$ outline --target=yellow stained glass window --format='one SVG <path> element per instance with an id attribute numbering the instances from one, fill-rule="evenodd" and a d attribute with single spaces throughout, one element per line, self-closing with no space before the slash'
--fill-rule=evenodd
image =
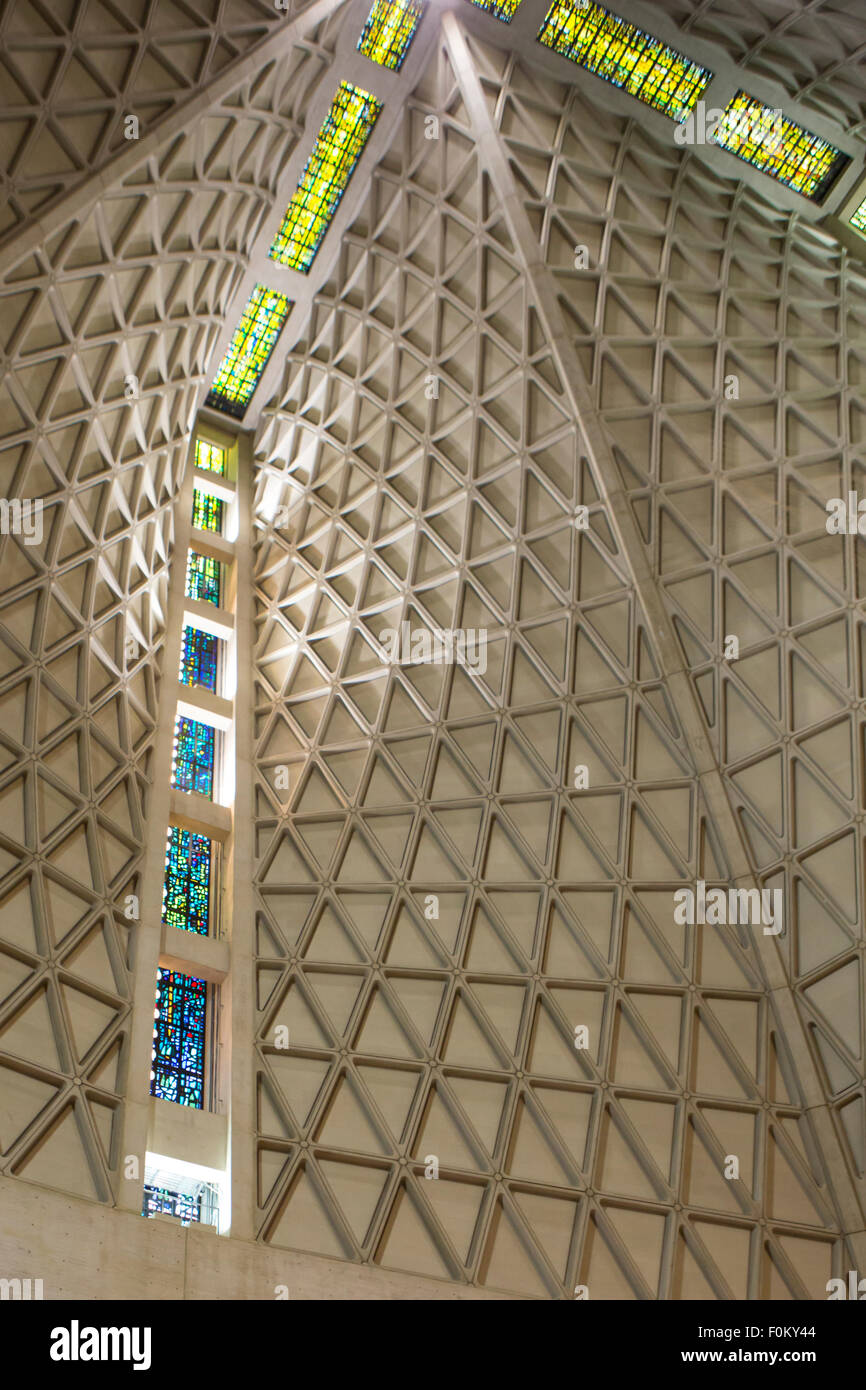
<path id="1" fill-rule="evenodd" d="M 194 488 L 193 496 L 192 523 L 195 528 L 221 533 L 223 513 L 223 500 L 201 492 L 198 488 Z"/>
<path id="2" fill-rule="evenodd" d="M 269 253 L 270 257 L 282 264 L 307 273 L 383 106 L 375 97 L 347 82 L 342 81 L 316 140 L 314 147 Z"/>
<path id="3" fill-rule="evenodd" d="M 849 220 L 851 226 L 860 232 L 866 234 L 866 199 L 864 199 Z"/>
<path id="4" fill-rule="evenodd" d="M 259 284 L 255 288 L 243 312 L 206 400 L 206 404 L 238 418 L 242 417 L 260 379 L 287 316 L 291 304 L 286 296 Z"/>
<path id="5" fill-rule="evenodd" d="M 206 440 L 198 438 L 195 444 L 195 466 L 221 475 L 225 474 L 225 450 L 218 446 Z"/>
<path id="6" fill-rule="evenodd" d="M 739 91 L 729 103 L 712 137 L 715 143 L 812 200 L 820 201 L 848 161 L 848 156 L 827 142 L 743 91 Z"/>
<path id="7" fill-rule="evenodd" d="M 684 119 L 692 109 L 711 80 L 713 73 L 616 14 L 595 3 L 581 5 L 578 0 L 554 0 L 538 34 L 541 43 L 677 121 Z"/>
<path id="8" fill-rule="evenodd" d="M 503 22 L 510 23 L 520 4 L 520 0 L 471 0 L 472 3 Z"/>
<path id="9" fill-rule="evenodd" d="M 392 70 L 399 71 L 415 33 L 423 11 L 423 0 L 375 0 L 357 45 L 358 50 L 373 61 Z"/>

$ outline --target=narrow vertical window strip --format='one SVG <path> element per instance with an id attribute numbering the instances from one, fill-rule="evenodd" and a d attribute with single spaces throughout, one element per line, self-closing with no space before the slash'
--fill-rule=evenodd
<path id="1" fill-rule="evenodd" d="M 204 1108 L 205 1031 L 207 1002 L 206 981 L 159 967 L 157 978 L 151 1076 L 151 1095 L 195 1108 Z"/>
<path id="2" fill-rule="evenodd" d="M 248 301 L 206 399 L 206 404 L 237 418 L 242 418 L 263 373 L 289 312 L 290 302 L 284 295 L 258 283 Z"/>
<path id="3" fill-rule="evenodd" d="M 712 72 L 616 14 L 595 3 L 581 5 L 578 0 L 554 0 L 538 34 L 539 42 L 675 120 L 682 121 L 693 108 L 713 77 Z"/>
<path id="4" fill-rule="evenodd" d="M 853 214 L 849 220 L 851 226 L 861 233 L 866 234 L 866 199 L 864 199 Z"/>
<path id="5" fill-rule="evenodd" d="M 206 836 L 173 825 L 169 830 L 167 840 L 162 919 L 166 924 L 201 935 L 210 934 L 210 892 L 213 861 L 212 843 Z"/>
<path id="6" fill-rule="evenodd" d="M 761 171 L 813 201 L 820 202 L 843 169 L 850 161 L 847 155 L 823 139 L 741 90 L 729 103 L 712 136 L 715 143 Z"/>
<path id="7" fill-rule="evenodd" d="M 220 562 L 214 558 L 190 550 L 188 553 L 185 595 L 190 598 L 207 602 L 216 606 L 220 606 L 221 583 Z"/>
<path id="8" fill-rule="evenodd" d="M 422 0 L 375 0 L 357 45 L 358 50 L 373 61 L 394 71 L 400 70 L 419 23 L 423 9 Z"/>
<path id="9" fill-rule="evenodd" d="M 271 259 L 304 273 L 308 272 L 383 106 L 375 97 L 350 83 L 342 81 L 305 166 L 302 176 L 269 252 Z"/>

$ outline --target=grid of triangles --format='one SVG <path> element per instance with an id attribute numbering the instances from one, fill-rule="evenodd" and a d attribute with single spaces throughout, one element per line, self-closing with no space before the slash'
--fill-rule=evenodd
<path id="1" fill-rule="evenodd" d="M 822 1297 L 838 1229 L 797 1084 L 750 941 L 733 933 L 692 933 L 671 923 L 672 889 L 699 876 L 726 878 L 724 860 L 623 554 L 619 551 L 552 347 L 533 308 L 532 287 L 480 161 L 449 61 L 439 52 L 381 165 L 259 431 L 257 601 L 258 1198 L 262 1241 L 542 1297 L 570 1297 L 579 1282 L 595 1297 Z M 379 633 L 406 620 L 416 627 L 486 628 L 488 668 L 382 666 Z M 541 158 L 521 148 L 513 162 L 530 179 Z M 548 137 L 566 98 L 548 90 Z M 728 1153 L 741 1156 L 740 1181 L 721 1177 Z M 590 790 L 574 791 L 575 766 L 589 767 Z M 588 1026 L 590 1048 L 576 1051 L 573 1031 Z M 580 505 L 590 507 L 590 531 L 574 526 Z M 606 128 L 608 157 L 621 128 Z M 587 127 L 603 142 L 597 111 Z"/>
<path id="2" fill-rule="evenodd" d="M 231 294 L 246 267 L 251 245 L 272 204 L 275 174 L 299 132 L 292 105 L 327 64 L 328 55 L 313 43 L 290 51 L 176 137 L 11 270 L 0 285 L 3 381 L 0 390 L 0 494 L 42 502 L 42 534 L 37 544 L 13 533 L 0 538 L 3 593 L 0 603 L 0 1095 L 0 1171 L 92 1198 L 111 1201 L 128 1062 L 133 920 L 126 919 L 127 895 L 139 893 L 171 533 L 171 507 L 187 451 L 188 425 Z"/>
<path id="3" fill-rule="evenodd" d="M 43 211 L 118 152 L 128 148 L 125 119 L 134 114 L 142 135 L 269 33 L 285 25 L 288 16 L 306 7 L 302 0 L 286 0 L 282 10 L 263 0 L 161 0 L 156 4 L 144 0 L 64 0 L 45 6 L 34 0 L 9 0 L 0 16 L 3 103 L 0 120 L 3 180 L 0 213 L 0 239 Z"/>
<path id="4" fill-rule="evenodd" d="M 864 545 L 860 537 L 827 534 L 827 500 L 864 490 L 866 396 L 863 387 L 866 272 L 834 240 L 670 147 L 660 147 L 631 123 L 621 123 L 616 156 L 611 159 L 612 130 L 601 141 L 588 125 L 589 107 L 578 95 L 552 90 L 513 68 L 507 76 L 508 146 L 514 158 L 531 161 L 526 201 L 557 283 L 597 409 L 609 432 L 652 570 L 669 611 L 754 869 L 767 887 L 783 889 L 788 930 L 781 944 L 816 1064 L 838 1116 L 838 1132 L 862 1194 L 866 1157 L 863 984 L 862 781 Z M 594 267 L 582 274 L 568 265 L 565 248 L 577 243 L 591 247 Z M 728 634 L 739 639 L 739 659 L 723 657 Z"/>

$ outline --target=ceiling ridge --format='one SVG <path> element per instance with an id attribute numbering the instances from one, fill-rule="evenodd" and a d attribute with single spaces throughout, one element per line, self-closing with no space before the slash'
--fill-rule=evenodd
<path id="1" fill-rule="evenodd" d="M 83 218 L 105 195 L 164 145 L 168 137 L 185 130 L 211 107 L 258 73 L 268 61 L 279 59 L 295 42 L 302 40 L 318 25 L 351 0 L 314 0 L 303 12 L 260 40 L 201 86 L 196 86 L 188 97 L 182 98 L 164 115 L 158 118 L 140 138 L 130 141 L 128 147 L 108 155 L 105 160 L 57 198 L 44 212 L 24 222 L 0 248 L 0 277 L 31 252 L 35 242 L 42 243 L 72 218 Z"/>

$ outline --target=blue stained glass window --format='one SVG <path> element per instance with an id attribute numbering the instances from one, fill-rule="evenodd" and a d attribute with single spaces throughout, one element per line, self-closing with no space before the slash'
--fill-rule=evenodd
<path id="1" fill-rule="evenodd" d="M 220 562 L 211 556 L 202 555 L 190 550 L 187 559 L 186 587 L 185 592 L 187 597 L 205 601 L 219 606 L 221 589 Z"/>
<path id="2" fill-rule="evenodd" d="M 188 1225 L 192 1222 L 201 1222 L 201 1198 L 159 1187 L 152 1184 L 145 1184 L 143 1198 L 142 1215 L 148 1217 L 163 1213 L 180 1218 L 182 1225 Z"/>
<path id="3" fill-rule="evenodd" d="M 218 534 L 222 532 L 223 512 L 223 500 L 195 488 L 193 494 L 192 525 L 199 529 L 208 530 Z"/>
<path id="4" fill-rule="evenodd" d="M 178 715 L 175 725 L 174 746 L 171 785 L 181 791 L 197 793 L 212 800 L 213 794 L 215 755 L 215 731 L 210 725 Z"/>
<path id="5" fill-rule="evenodd" d="M 169 829 L 167 845 L 164 883 L 162 920 L 172 926 L 207 936 L 209 928 L 209 897 L 211 870 L 211 840 L 197 833 L 174 826 Z"/>
<path id="6" fill-rule="evenodd" d="M 157 972 L 157 984 L 151 1072 L 151 1095 L 195 1108 L 204 1107 L 204 1078 L 207 987 L 205 981 L 160 967 Z"/>
<path id="7" fill-rule="evenodd" d="M 181 660 L 179 675 L 180 682 L 189 686 L 201 685 L 216 694 L 217 688 L 219 645 L 219 639 L 214 635 L 188 625 L 183 628 Z"/>

